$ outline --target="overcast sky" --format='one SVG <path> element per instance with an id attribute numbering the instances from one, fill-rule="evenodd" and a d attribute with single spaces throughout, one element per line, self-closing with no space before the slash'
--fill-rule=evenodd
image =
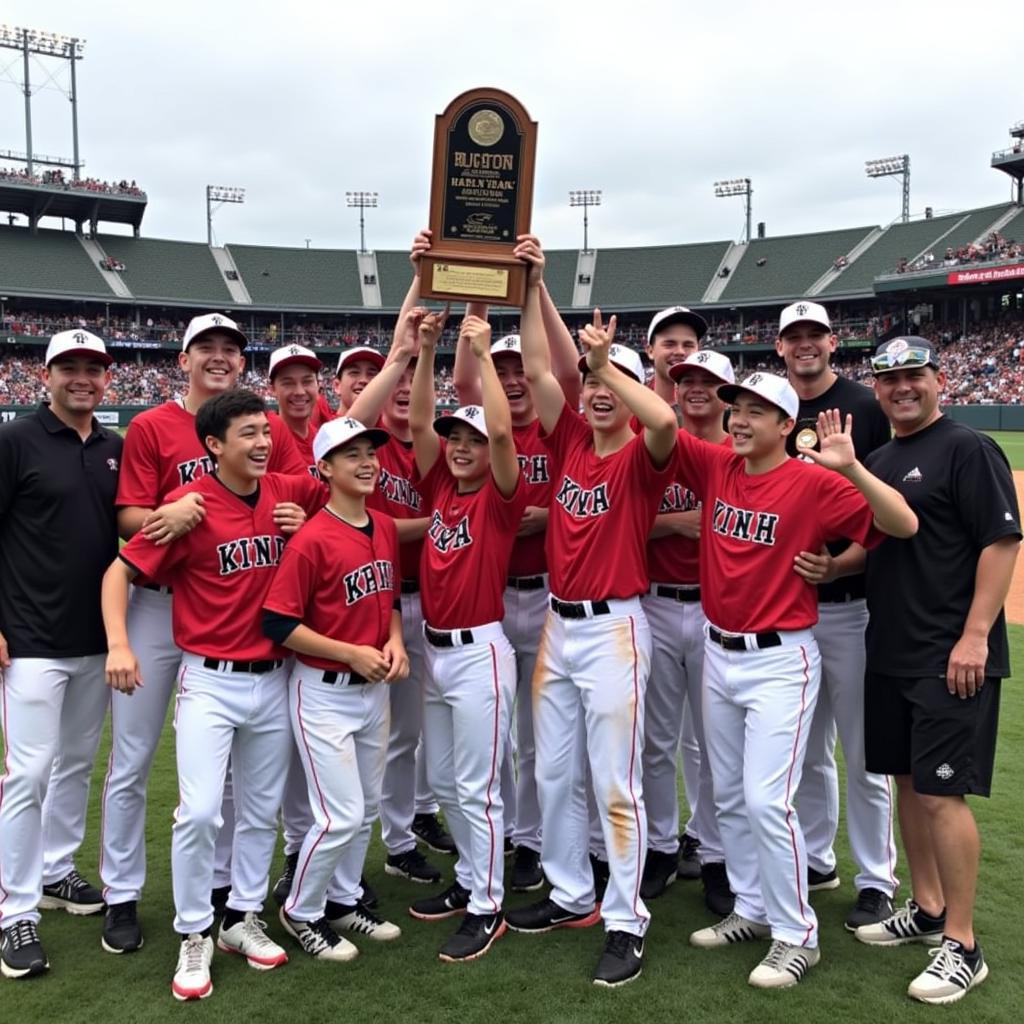
<path id="1" fill-rule="evenodd" d="M 567 207 L 568 189 L 602 188 L 604 205 L 591 213 L 591 245 L 598 247 L 735 239 L 743 232 L 742 199 L 714 199 L 712 181 L 749 175 L 754 184 L 754 216 L 774 235 L 890 222 L 901 210 L 898 182 L 865 178 L 864 159 L 910 153 L 913 212 L 944 211 L 1001 202 L 1009 197 L 1008 179 L 988 167 L 992 151 L 1008 145 L 1007 126 L 1023 118 L 1019 2 L 868 0 L 856 4 L 726 1 L 713 4 L 555 0 L 505 2 L 263 2 L 4 0 L 0 22 L 86 38 L 85 59 L 78 65 L 81 149 L 88 175 L 135 179 L 150 194 L 143 232 L 154 237 L 205 240 L 205 184 L 245 186 L 246 205 L 222 207 L 214 222 L 220 242 L 351 248 L 358 244 L 358 212 L 345 208 L 344 190 L 376 190 L 381 207 L 366 214 L 369 247 L 403 249 L 427 217 L 433 119 L 460 91 L 489 84 L 515 94 L 539 125 L 533 228 L 550 248 L 580 246 L 582 211 Z M 55 90 L 42 90 L 33 99 L 34 149 L 39 153 L 71 156 L 70 104 Z M 24 97 L 8 77 L 21 73 L 18 53 L 0 49 L 0 107 L 0 149 L 24 150 Z"/>

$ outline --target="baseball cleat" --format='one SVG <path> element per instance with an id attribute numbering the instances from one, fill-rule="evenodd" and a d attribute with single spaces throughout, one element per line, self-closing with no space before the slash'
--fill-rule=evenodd
<path id="1" fill-rule="evenodd" d="M 808 892 L 827 891 L 835 890 L 840 887 L 841 881 L 835 869 L 825 872 L 820 872 L 809 866 L 807 873 Z"/>
<path id="2" fill-rule="evenodd" d="M 41 974 L 49 969 L 49 963 L 38 936 L 36 923 L 30 920 L 20 920 L 0 931 L 0 972 L 5 977 L 13 979 L 25 978 Z"/>
<path id="3" fill-rule="evenodd" d="M 456 854 L 456 847 L 453 839 L 449 832 L 442 826 L 436 814 L 415 814 L 410 831 L 429 849 L 436 853 L 450 855 Z"/>
<path id="4" fill-rule="evenodd" d="M 930 951 L 931 962 L 928 968 L 916 977 L 908 988 L 908 996 L 922 1002 L 943 1005 L 959 1001 L 970 990 L 983 982 L 988 976 L 989 968 L 976 941 L 974 951 L 968 952 L 960 942 L 945 937 L 940 946 Z"/>
<path id="5" fill-rule="evenodd" d="M 434 884 L 440 881 L 442 876 L 440 871 L 430 864 L 418 850 L 414 847 L 408 851 L 400 854 L 387 856 L 385 867 L 385 873 L 394 876 L 403 877 L 411 881 L 422 884 Z"/>
<path id="6" fill-rule="evenodd" d="M 773 940 L 768 953 L 748 977 L 749 985 L 760 988 L 787 988 L 798 984 L 808 970 L 820 961 L 820 953 L 817 947 L 810 948 L 798 946 L 779 940 Z"/>
<path id="7" fill-rule="evenodd" d="M 854 934 L 858 940 L 870 945 L 885 946 L 895 946 L 918 942 L 928 945 L 939 945 L 942 941 L 945 919 L 945 914 L 934 918 L 924 913 L 913 899 L 908 899 L 904 906 L 883 921 L 858 927 Z"/>
<path id="8" fill-rule="evenodd" d="M 133 952 L 142 948 L 144 942 L 142 931 L 137 918 L 137 901 L 128 901 L 123 903 L 110 905 L 106 910 L 101 938 L 101 947 L 109 953 L 118 954 Z"/>
<path id="9" fill-rule="evenodd" d="M 602 987 L 618 987 L 634 980 L 641 975 L 644 950 L 644 938 L 626 932 L 613 930 L 607 933 L 605 947 L 593 976 L 593 984 Z"/>
<path id="10" fill-rule="evenodd" d="M 575 913 L 564 909 L 548 897 L 532 904 L 507 911 L 505 918 L 508 927 L 517 932 L 529 934 L 541 934 L 560 928 L 584 928 L 600 923 L 600 912 L 596 905 L 593 910 L 583 913 Z"/>
<path id="11" fill-rule="evenodd" d="M 172 983 L 172 993 L 175 999 L 182 1001 L 203 999 L 212 994 L 213 989 L 210 971 L 214 948 L 212 938 L 198 933 L 193 933 L 182 938 L 177 965 Z"/>
<path id="12" fill-rule="evenodd" d="M 734 912 L 717 923 L 709 927 L 693 932 L 688 939 L 692 945 L 702 948 L 721 948 L 735 943 L 770 938 L 771 931 L 768 925 L 751 921 Z"/>
<path id="13" fill-rule="evenodd" d="M 894 910 L 891 898 L 882 891 L 871 887 L 867 887 L 859 891 L 855 905 L 845 919 L 844 926 L 849 931 L 854 932 L 860 927 L 878 924 L 892 917 Z"/>
<path id="14" fill-rule="evenodd" d="M 446 890 L 439 894 L 416 901 L 409 907 L 409 913 L 412 917 L 426 921 L 440 920 L 464 913 L 469 903 L 470 891 L 462 886 L 456 881 Z"/>
<path id="15" fill-rule="evenodd" d="M 490 915 L 478 915 L 467 912 L 455 933 L 444 943 L 439 952 L 439 958 L 446 962 L 465 962 L 477 959 L 486 954 L 492 946 L 506 932 L 506 925 L 501 911 Z"/>
<path id="16" fill-rule="evenodd" d="M 347 905 L 328 900 L 325 909 L 325 915 L 331 927 L 337 932 L 346 931 L 364 935 L 375 941 L 384 942 L 391 941 L 401 936 L 401 929 L 396 925 L 382 919 L 375 914 L 360 901 L 353 905 Z"/>
<path id="17" fill-rule="evenodd" d="M 700 870 L 699 850 L 700 846 L 699 840 L 685 832 L 680 835 L 678 856 L 677 877 L 684 880 L 695 880 L 701 877 Z"/>
<path id="18" fill-rule="evenodd" d="M 526 846 L 517 846 L 514 855 L 511 888 L 515 892 L 525 892 L 534 891 L 543 887 L 545 879 L 540 863 L 540 853 Z"/>
<path id="19" fill-rule="evenodd" d="M 644 900 L 655 899 L 662 895 L 666 890 L 677 878 L 679 862 L 680 858 L 678 852 L 670 854 L 652 850 L 647 850 L 640 888 L 640 895 Z"/>
<path id="20" fill-rule="evenodd" d="M 735 903 L 735 896 L 730 887 L 725 862 L 710 862 L 700 866 L 705 905 L 711 912 L 721 917 L 726 917 L 733 912 Z"/>
<path id="21" fill-rule="evenodd" d="M 279 912 L 279 919 L 286 932 L 298 941 L 304 952 L 317 959 L 334 962 L 348 962 L 359 956 L 357 947 L 334 931 L 324 916 L 313 922 L 299 922 L 289 917 L 282 907 Z"/>
<path id="22" fill-rule="evenodd" d="M 62 909 L 75 916 L 85 916 L 98 913 L 104 909 L 104 902 L 101 892 L 85 880 L 75 869 L 55 883 L 43 886 L 41 898 L 38 905 L 42 910 Z"/>
<path id="23" fill-rule="evenodd" d="M 281 875 L 276 882 L 273 889 L 273 898 L 280 908 L 286 903 L 291 891 L 296 871 L 299 851 L 285 855 L 285 860 Z"/>
<path id="24" fill-rule="evenodd" d="M 270 938 L 266 933 L 266 924 L 258 918 L 254 911 L 248 911 L 242 920 L 228 928 L 221 924 L 216 947 L 225 952 L 245 956 L 249 966 L 262 971 L 270 970 L 286 962 L 288 958 L 286 951 Z"/>

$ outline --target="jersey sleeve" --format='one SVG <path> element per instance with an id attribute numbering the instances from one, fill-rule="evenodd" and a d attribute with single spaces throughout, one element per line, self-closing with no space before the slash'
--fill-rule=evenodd
<path id="1" fill-rule="evenodd" d="M 290 475 L 284 479 L 291 493 L 291 500 L 302 507 L 310 518 L 323 507 L 329 499 L 330 493 L 328 486 L 321 481 L 312 478 L 307 472 L 304 476 Z"/>
<path id="2" fill-rule="evenodd" d="M 304 475 L 308 480 L 310 476 L 308 466 L 300 451 L 290 430 L 282 419 L 275 417 L 270 418 L 272 447 L 268 467 L 269 471 L 290 475 Z"/>
<path id="3" fill-rule="evenodd" d="M 571 408 L 567 401 L 563 406 L 559 419 L 550 433 L 541 431 L 539 437 L 549 452 L 553 464 L 551 468 L 552 474 L 560 472 L 561 468 L 570 449 L 590 437 L 591 430 L 584 418 Z"/>
<path id="4" fill-rule="evenodd" d="M 995 442 L 983 435 L 977 435 L 977 445 L 962 445 L 958 450 L 952 473 L 953 499 L 964 528 L 980 550 L 1005 537 L 1021 537 L 1020 515 L 1011 470 L 1004 454 Z"/>
<path id="5" fill-rule="evenodd" d="M 427 473 L 421 477 L 417 463 L 413 462 L 413 472 L 411 482 L 419 493 L 424 504 L 424 508 L 429 508 L 433 506 L 439 488 L 450 476 L 443 447 L 441 448 L 433 464 Z"/>
<path id="6" fill-rule="evenodd" d="M 131 421 L 124 440 L 116 501 L 117 507 L 136 506 L 155 510 L 161 503 L 160 444 L 144 416 Z"/>
<path id="7" fill-rule="evenodd" d="M 716 458 L 726 460 L 733 458 L 731 450 L 719 445 L 713 445 L 694 436 L 684 429 L 680 429 L 677 434 L 675 453 L 668 465 L 674 470 L 676 479 L 692 491 L 699 499 L 704 499 L 711 467 Z"/>
<path id="8" fill-rule="evenodd" d="M 319 575 L 314 559 L 310 558 L 303 545 L 294 541 L 286 546 L 280 563 L 275 572 L 263 604 L 264 610 L 303 621 L 313 597 Z"/>
<path id="9" fill-rule="evenodd" d="M 678 445 L 673 448 L 664 466 L 660 467 L 655 466 L 644 439 L 644 435 L 641 430 L 630 443 L 632 447 L 630 456 L 635 468 L 636 478 L 641 481 L 642 486 L 659 488 L 659 497 L 665 486 L 675 472 L 678 459 Z"/>
<path id="10" fill-rule="evenodd" d="M 842 476 L 829 470 L 820 470 L 821 488 L 817 497 L 817 512 L 826 540 L 831 541 L 843 538 L 853 541 L 868 549 L 875 547 L 887 536 L 874 525 L 874 514 L 867 500 L 856 487 Z"/>
<path id="11" fill-rule="evenodd" d="M 163 583 L 168 583 L 176 568 L 181 565 L 187 556 L 194 531 L 166 545 L 158 546 L 139 530 L 120 551 L 120 557 L 139 572 L 149 578 L 158 580 Z M 180 496 L 185 490 L 179 489 L 171 494 Z"/>
<path id="12" fill-rule="evenodd" d="M 517 530 L 528 501 L 528 491 L 522 473 L 519 473 L 514 493 L 507 497 L 502 495 L 492 477 L 488 482 L 488 520 L 500 531 Z"/>

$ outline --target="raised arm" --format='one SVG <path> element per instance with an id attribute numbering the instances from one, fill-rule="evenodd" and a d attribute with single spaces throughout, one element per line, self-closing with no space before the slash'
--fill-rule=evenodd
<path id="1" fill-rule="evenodd" d="M 482 397 L 479 364 L 473 353 L 467 337 L 460 331 L 455 352 L 452 383 L 460 406 L 482 404 Z M 470 303 L 466 305 L 465 319 L 474 318 L 487 321 L 488 307 L 483 303 Z"/>
<path id="2" fill-rule="evenodd" d="M 424 307 L 413 306 L 400 313 L 387 359 L 384 366 L 378 374 L 370 380 L 347 411 L 347 415 L 369 426 L 377 423 L 389 396 L 393 393 L 412 356 L 416 354 L 419 342 L 419 327 L 428 311 Z"/>
<path id="3" fill-rule="evenodd" d="M 578 407 L 581 388 L 581 375 L 578 367 L 579 351 L 573 340 L 570 332 L 557 310 L 545 283 L 541 282 L 540 297 L 542 317 L 550 352 L 552 372 L 561 386 L 566 400 L 573 409 Z"/>
<path id="4" fill-rule="evenodd" d="M 422 321 L 419 328 L 420 352 L 413 377 L 410 400 L 409 421 L 416 464 L 421 476 L 426 476 L 440 455 L 440 440 L 433 428 L 436 406 L 434 371 L 436 343 L 443 329 L 447 313 L 437 314 L 428 314 Z"/>

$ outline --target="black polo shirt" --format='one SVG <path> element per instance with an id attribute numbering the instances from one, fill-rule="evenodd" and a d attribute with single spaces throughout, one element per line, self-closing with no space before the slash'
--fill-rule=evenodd
<path id="1" fill-rule="evenodd" d="M 838 409 L 842 415 L 844 424 L 847 413 L 853 416 L 852 435 L 856 456 L 863 462 L 870 452 L 889 442 L 891 435 L 890 425 L 875 396 L 873 390 L 838 375 L 831 387 L 818 397 L 807 400 L 801 399 L 794 429 L 787 438 L 787 452 L 793 456 L 797 456 L 796 443 L 802 432 L 807 440 L 814 434 L 814 449 L 819 447 L 815 430 L 819 413 Z M 865 596 L 864 575 L 856 574 L 818 586 L 819 602 L 825 603 L 851 599 L 859 599 Z M 840 541 L 827 545 L 834 556 L 849 547 L 849 541 Z"/>
<path id="2" fill-rule="evenodd" d="M 63 424 L 44 404 L 33 414 L 0 426 L 0 631 L 5 635 L 11 657 L 65 658 L 105 653 L 106 645 L 100 606 L 101 579 L 118 550 L 115 501 L 123 441 L 118 434 L 99 425 L 94 418 L 90 436 L 83 442 L 77 432 Z"/>

